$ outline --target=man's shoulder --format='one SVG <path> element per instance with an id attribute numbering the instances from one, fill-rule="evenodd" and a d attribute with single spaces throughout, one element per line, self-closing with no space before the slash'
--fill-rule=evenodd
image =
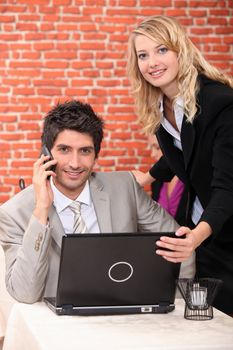
<path id="1" fill-rule="evenodd" d="M 23 209 L 27 207 L 32 208 L 34 203 L 34 190 L 32 185 L 30 185 L 23 190 L 19 192 L 10 199 L 4 203 L 2 204 L 0 208 L 7 211 L 14 211 L 20 209 L 20 208 Z"/>
<path id="2" fill-rule="evenodd" d="M 124 193 L 129 192 L 137 190 L 139 187 L 134 176 L 133 175 L 130 171 L 113 171 L 111 172 L 99 172 L 93 173 L 90 179 L 90 183 L 93 188 L 93 186 L 96 188 L 100 190 L 104 190 L 112 192 L 111 193 L 116 191 L 120 192 L 122 196 L 123 191 Z"/>
<path id="3" fill-rule="evenodd" d="M 126 182 L 124 181 L 130 182 L 134 182 L 136 181 L 133 175 L 130 171 L 112 171 L 110 172 L 96 172 L 92 174 L 92 178 L 96 180 L 96 181 L 100 181 L 104 183 L 106 182 L 104 181 L 111 181 L 116 182 L 114 181 L 121 182 Z"/>

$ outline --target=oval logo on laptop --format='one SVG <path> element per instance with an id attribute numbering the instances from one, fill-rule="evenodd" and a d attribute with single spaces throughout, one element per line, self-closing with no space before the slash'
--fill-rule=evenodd
<path id="1" fill-rule="evenodd" d="M 132 265 L 127 262 L 122 261 L 114 264 L 109 268 L 108 275 L 111 280 L 115 282 L 124 282 L 130 279 L 133 273 L 133 269 Z"/>

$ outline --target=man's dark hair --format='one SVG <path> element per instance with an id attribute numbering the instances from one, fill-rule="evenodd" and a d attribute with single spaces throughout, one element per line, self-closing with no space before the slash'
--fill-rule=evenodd
<path id="1" fill-rule="evenodd" d="M 91 136 L 93 140 L 95 151 L 95 156 L 97 157 L 100 150 L 101 144 L 103 137 L 103 127 L 104 123 L 102 119 L 95 113 L 90 105 L 86 103 L 83 103 L 77 100 L 73 100 L 63 103 L 58 103 L 53 109 L 49 111 L 45 117 L 44 121 L 44 125 L 42 135 L 42 143 L 46 145 L 49 150 L 51 150 L 58 135 L 60 133 L 65 130 L 73 130 L 81 133 L 85 133 Z"/>

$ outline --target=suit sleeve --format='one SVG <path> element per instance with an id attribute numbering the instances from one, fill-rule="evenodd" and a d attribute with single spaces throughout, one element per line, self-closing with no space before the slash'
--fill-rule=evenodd
<path id="1" fill-rule="evenodd" d="M 210 200 L 203 213 L 201 220 L 208 222 L 212 228 L 214 234 L 220 231 L 223 225 L 233 214 L 233 104 L 230 105 L 218 115 L 218 125 L 214 143 L 212 159 L 213 175 L 211 185 L 212 190 Z"/>
<path id="2" fill-rule="evenodd" d="M 20 302 L 33 303 L 40 300 L 44 289 L 48 268 L 48 252 L 50 245 L 50 235 L 49 228 L 43 225 L 33 216 L 31 218 L 26 229 L 26 231 L 6 210 L 2 209 L 0 211 L 0 239 L 5 253 L 6 269 L 6 287 L 11 296 Z"/>
<path id="3" fill-rule="evenodd" d="M 173 178 L 175 174 L 174 173 L 170 168 L 166 160 L 165 156 L 162 156 L 152 167 L 149 171 L 150 175 L 156 180 L 158 180 L 162 182 L 170 182 L 172 178 Z"/>

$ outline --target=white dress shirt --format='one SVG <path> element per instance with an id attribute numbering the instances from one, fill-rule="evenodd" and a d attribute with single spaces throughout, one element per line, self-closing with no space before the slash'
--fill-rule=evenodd
<path id="1" fill-rule="evenodd" d="M 174 106 L 174 113 L 177 127 L 179 131 L 176 130 L 172 125 L 164 116 L 163 100 L 162 102 L 161 100 L 160 106 L 160 110 L 162 113 L 161 124 L 164 128 L 173 138 L 174 146 L 181 150 L 182 152 L 181 135 L 181 129 L 184 115 L 183 100 L 182 98 L 178 98 Z M 192 220 L 195 225 L 197 224 L 204 210 L 202 206 L 198 197 L 196 195 L 196 197 L 193 204 L 192 211 Z"/>
<path id="2" fill-rule="evenodd" d="M 55 207 L 61 221 L 66 234 L 73 233 L 74 216 L 74 212 L 68 207 L 73 201 L 60 192 L 56 187 L 53 182 L 51 177 L 51 185 L 54 195 L 54 199 L 53 203 Z M 100 233 L 98 222 L 90 192 L 89 182 L 87 181 L 83 190 L 80 194 L 76 199 L 77 201 L 81 202 L 81 214 L 84 221 L 87 227 L 89 233 Z"/>

